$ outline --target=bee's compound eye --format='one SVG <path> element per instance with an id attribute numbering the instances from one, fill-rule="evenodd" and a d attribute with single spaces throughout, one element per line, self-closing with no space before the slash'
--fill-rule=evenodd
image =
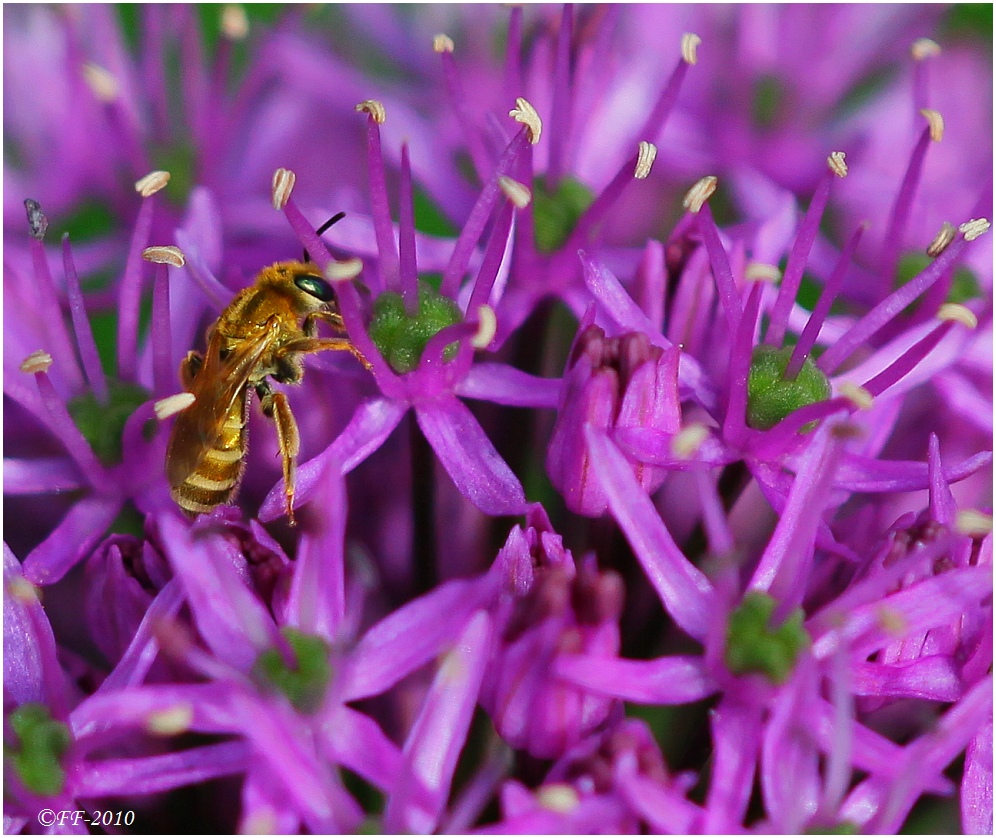
<path id="1" fill-rule="evenodd" d="M 330 284 L 324 279 L 320 277 L 312 275 L 301 275 L 294 278 L 294 282 L 299 289 L 324 302 L 331 302 L 334 298 L 334 293 Z"/>

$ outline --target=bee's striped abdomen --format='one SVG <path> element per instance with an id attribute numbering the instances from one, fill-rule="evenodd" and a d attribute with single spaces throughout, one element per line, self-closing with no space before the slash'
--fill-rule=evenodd
<path id="1" fill-rule="evenodd" d="M 236 400 L 215 444 L 205 452 L 197 468 L 179 485 L 171 489 L 172 498 L 181 508 L 191 514 L 208 512 L 217 506 L 228 502 L 236 492 L 243 474 L 246 449 L 247 396 L 244 391 L 242 398 Z"/>

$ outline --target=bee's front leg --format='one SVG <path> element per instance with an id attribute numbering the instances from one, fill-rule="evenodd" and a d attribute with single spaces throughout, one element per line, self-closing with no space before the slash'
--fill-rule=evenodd
<path id="1" fill-rule="evenodd" d="M 279 450 L 281 454 L 285 487 L 286 513 L 291 526 L 295 525 L 293 506 L 295 491 L 296 460 L 300 449 L 300 441 L 298 428 L 286 396 L 283 392 L 274 391 L 268 382 L 264 380 L 255 387 L 259 397 L 263 413 L 274 421 L 277 432 Z"/>
<path id="2" fill-rule="evenodd" d="M 179 373 L 180 380 L 183 387 L 188 392 L 192 390 L 194 379 L 203 365 L 204 359 L 202 354 L 194 351 L 190 351 L 180 364 Z"/>
<path id="3" fill-rule="evenodd" d="M 318 310 L 307 315 L 304 319 L 302 326 L 303 331 L 306 336 L 314 339 L 317 335 L 317 321 L 322 320 L 329 323 L 338 330 L 345 331 L 345 325 L 342 316 L 335 312 L 324 310 Z"/>

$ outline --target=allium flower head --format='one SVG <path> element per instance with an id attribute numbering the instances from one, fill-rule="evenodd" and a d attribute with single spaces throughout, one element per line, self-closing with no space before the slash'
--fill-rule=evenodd
<path id="1" fill-rule="evenodd" d="M 311 833 L 876 833 L 992 830 L 992 290 L 991 47 L 957 22 L 976 10 L 911 7 L 403 7 L 5 9 L 5 373 L 4 736 L 5 832 L 84 830 L 73 811 L 122 808 L 116 831 Z M 238 495 L 191 515 L 176 507 L 167 475 L 180 445 L 244 474 Z M 321 317 L 270 316 L 261 269 L 290 259 L 308 263 L 299 290 L 321 302 Z M 213 429 L 168 446 L 171 427 L 200 413 L 220 415 L 234 443 L 214 450 Z M 197 472 L 207 500 L 220 481 Z"/>

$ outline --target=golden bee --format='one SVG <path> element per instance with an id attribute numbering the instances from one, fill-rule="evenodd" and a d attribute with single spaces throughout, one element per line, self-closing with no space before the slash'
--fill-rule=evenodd
<path id="1" fill-rule="evenodd" d="M 180 376 L 184 389 L 195 396 L 191 405 L 177 414 L 167 449 L 166 471 L 174 501 L 190 515 L 209 511 L 231 500 L 238 488 L 245 468 L 248 412 L 252 392 L 257 394 L 263 414 L 274 421 L 282 461 L 287 515 L 293 525 L 296 459 L 299 452 L 298 428 L 285 393 L 273 389 L 270 379 L 281 384 L 298 384 L 303 377 L 303 355 L 328 350 L 350 352 L 369 368 L 368 363 L 346 335 L 343 320 L 336 310 L 334 290 L 313 263 L 292 261 L 276 263 L 260 271 L 252 285 L 239 292 L 208 331 L 206 353 L 190 352 L 180 365 Z M 318 321 L 325 321 L 341 334 L 335 337 L 318 337 Z"/>

